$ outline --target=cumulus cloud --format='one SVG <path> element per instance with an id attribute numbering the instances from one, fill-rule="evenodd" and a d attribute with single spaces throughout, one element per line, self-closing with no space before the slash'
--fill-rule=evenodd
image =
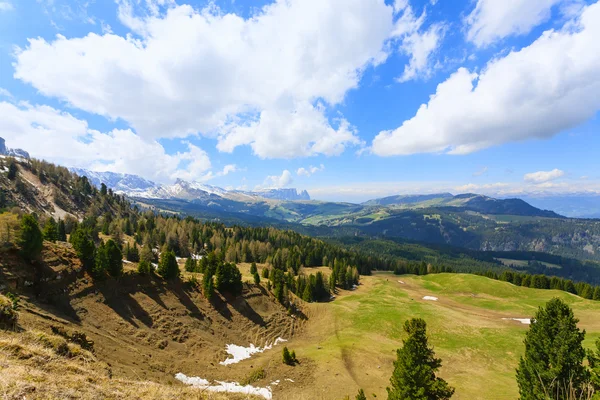
<path id="1" fill-rule="evenodd" d="M 261 189 L 283 188 L 289 185 L 293 182 L 292 173 L 288 170 L 284 170 L 281 175 L 269 176 L 266 178 L 262 186 L 257 187 Z"/>
<path id="2" fill-rule="evenodd" d="M 325 169 L 325 166 L 321 163 L 320 166 L 312 166 L 312 165 L 307 168 L 302 167 L 297 170 L 297 175 L 300 176 L 310 177 L 312 175 Z"/>
<path id="3" fill-rule="evenodd" d="M 566 0 L 515 0 L 509 1 L 487 0 L 478 0 L 474 9 L 464 20 L 467 30 L 467 39 L 472 42 L 477 46 L 482 47 L 492 44 L 496 41 L 512 35 L 520 35 L 529 33 L 531 29 L 550 18 L 551 14 L 551 7 Z"/>
<path id="4" fill-rule="evenodd" d="M 528 182 L 538 183 L 542 183 L 551 181 L 562 177 L 565 175 L 564 171 L 558 169 L 554 169 L 550 171 L 540 171 L 536 172 L 528 173 L 524 175 L 524 180 Z"/>
<path id="5" fill-rule="evenodd" d="M 383 0 L 279 0 L 258 10 L 249 19 L 224 12 L 213 3 L 201 10 L 167 0 L 132 1 L 118 0 L 118 17 L 134 34 L 120 36 L 106 29 L 102 35 L 91 33 L 83 37 L 68 38 L 60 35 L 50 42 L 42 38 L 30 39 L 28 45 L 15 53 L 15 77 L 35 87 L 42 94 L 60 99 L 74 107 L 112 119 L 124 119 L 141 137 L 152 140 L 161 137 L 184 137 L 198 133 L 217 137 L 219 150 L 230 152 L 239 146 L 248 145 L 261 158 L 286 158 L 318 154 L 337 155 L 347 147 L 361 145 L 357 133 L 344 118 L 331 124 L 326 115 L 327 109 L 341 102 L 348 91 L 357 87 L 365 68 L 383 63 L 394 48 L 415 49 L 405 77 L 418 76 L 426 66 L 433 39 L 428 32 L 419 40 L 423 19 L 414 17 L 406 1 L 389 7 Z"/>
<path id="6" fill-rule="evenodd" d="M 394 130 L 380 132 L 373 141 L 372 152 L 382 156 L 447 152 L 451 154 L 465 154 L 507 142 L 538 138 L 548 138 L 560 132 L 578 125 L 592 117 L 600 108 L 600 43 L 597 39 L 600 35 L 600 2 L 584 8 L 579 18 L 566 24 L 562 30 L 546 32 L 529 46 L 489 62 L 481 73 L 471 72 L 464 68 L 460 69 L 439 85 L 427 104 L 422 104 L 415 116 Z"/>
<path id="7" fill-rule="evenodd" d="M 210 177 L 211 162 L 205 151 L 190 143 L 185 143 L 187 151 L 169 155 L 158 142 L 141 138 L 129 129 L 121 130 L 117 129 L 104 133 L 89 128 L 87 122 L 71 115 L 48 106 L 23 103 L 17 105 L 6 102 L 0 102 L 0 131 L 10 147 L 26 149 L 33 157 L 45 159 L 62 165 L 87 168 L 99 171 L 121 172 L 140 175 L 146 178 L 161 182 L 167 182 L 176 178 L 192 180 L 205 180 Z"/>

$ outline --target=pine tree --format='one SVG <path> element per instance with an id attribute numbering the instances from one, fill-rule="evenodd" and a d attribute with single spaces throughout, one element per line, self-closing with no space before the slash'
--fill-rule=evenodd
<path id="1" fill-rule="evenodd" d="M 40 256 L 43 246 L 43 238 L 37 221 L 33 215 L 27 214 L 22 217 L 20 228 L 19 246 L 21 247 L 21 252 L 23 256 L 32 261 L 36 259 Z"/>
<path id="2" fill-rule="evenodd" d="M 17 174 L 18 171 L 17 166 L 14 160 L 11 160 L 8 167 L 8 172 L 7 176 L 9 180 L 13 180 L 16 178 Z"/>
<path id="3" fill-rule="evenodd" d="M 122 274 L 123 270 L 122 254 L 116 243 L 111 239 L 106 242 L 105 249 L 106 253 L 108 262 L 107 268 L 107 272 L 113 277 L 118 277 Z"/>
<path id="4" fill-rule="evenodd" d="M 107 194 L 107 188 L 106 184 L 102 183 L 101 184 L 101 188 L 100 192 L 102 196 L 106 196 Z"/>
<path id="5" fill-rule="evenodd" d="M 363 389 L 359 389 L 358 395 L 357 393 L 355 400 L 367 400 L 366 396 Z"/>
<path id="6" fill-rule="evenodd" d="M 55 221 L 51 216 L 46 222 L 44 229 L 43 235 L 44 239 L 48 241 L 55 242 L 58 240 L 58 227 Z"/>
<path id="7" fill-rule="evenodd" d="M 185 270 L 188 272 L 195 272 L 196 268 L 196 261 L 191 257 L 190 257 L 186 259 L 185 266 Z"/>
<path id="8" fill-rule="evenodd" d="M 525 342 L 525 356 L 521 357 L 517 371 L 517 382 L 519 386 L 520 398 L 524 400 L 546 399 L 546 394 L 551 393 L 559 398 L 567 398 L 567 391 L 570 385 L 579 393 L 582 385 L 587 378 L 585 369 L 582 363 L 585 355 L 585 351 L 582 345 L 585 335 L 585 331 L 580 331 L 577 325 L 578 319 L 576 319 L 570 307 L 560 299 L 554 298 L 547 303 L 545 307 L 540 307 L 534 318 L 526 335 Z"/>
<path id="9" fill-rule="evenodd" d="M 255 262 L 252 262 L 250 269 L 250 272 L 253 276 L 256 272 L 257 274 L 257 267 Z"/>
<path id="10" fill-rule="evenodd" d="M 94 265 L 91 272 L 95 279 L 103 279 L 109 267 L 109 261 L 108 256 L 105 245 L 102 241 L 98 247 L 95 252 L 95 258 Z"/>
<path id="11" fill-rule="evenodd" d="M 394 363 L 394 371 L 390 380 L 392 388 L 387 388 L 389 400 L 438 400 L 449 399 L 454 393 L 454 388 L 450 387 L 445 380 L 434 375 L 441 366 L 441 359 L 436 358 L 433 350 L 428 344 L 425 321 L 421 319 L 412 319 L 404 323 L 404 329 L 408 336 L 403 342 L 403 347 L 397 351 L 397 359 Z"/>
<path id="12" fill-rule="evenodd" d="M 253 276 L 254 278 L 254 282 L 256 286 L 260 285 L 260 277 L 258 273 L 259 272 L 255 272 Z"/>
<path id="13" fill-rule="evenodd" d="M 158 274 L 165 279 L 173 279 L 179 277 L 180 273 L 175 254 L 171 251 L 166 251 L 161 254 L 160 261 L 157 271 Z"/>
<path id="14" fill-rule="evenodd" d="M 211 300 L 214 295 L 214 280 L 212 275 L 205 273 L 203 277 L 202 288 L 204 297 L 208 299 L 209 300 Z"/>
<path id="15" fill-rule="evenodd" d="M 58 229 L 57 240 L 62 242 L 66 242 L 67 238 L 66 233 L 66 229 L 64 221 L 61 219 L 59 219 L 58 224 Z"/>
<path id="16" fill-rule="evenodd" d="M 152 273 L 153 269 L 151 263 L 145 260 L 143 260 L 139 262 L 138 267 L 138 273 L 141 275 L 149 275 Z"/>
<path id="17" fill-rule="evenodd" d="M 282 351 L 282 360 L 284 364 L 292 366 L 294 365 L 294 360 L 291 355 L 287 347 L 284 347 Z"/>
<path id="18" fill-rule="evenodd" d="M 600 286 L 596 286 L 594 290 L 593 299 L 594 300 L 600 300 Z"/>
<path id="19" fill-rule="evenodd" d="M 95 265 L 94 258 L 95 247 L 89 231 L 83 227 L 79 227 L 71 234 L 70 238 L 70 242 L 75 250 L 84 267 L 90 269 Z"/>

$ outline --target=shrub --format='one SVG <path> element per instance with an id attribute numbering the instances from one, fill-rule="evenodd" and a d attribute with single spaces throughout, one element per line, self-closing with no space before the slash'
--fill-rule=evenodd
<path id="1" fill-rule="evenodd" d="M 250 385 L 266 377 L 266 373 L 264 369 L 263 368 L 259 368 L 246 377 L 240 384 L 244 386 Z"/>
<path id="2" fill-rule="evenodd" d="M 9 329 L 15 329 L 17 324 L 18 318 L 18 313 L 17 313 L 14 301 L 4 295 L 0 295 L 0 328 Z"/>
<path id="3" fill-rule="evenodd" d="M 294 366 L 298 361 L 296 357 L 295 351 L 290 352 L 288 348 L 284 347 L 282 351 L 282 357 L 283 363 L 287 365 Z"/>

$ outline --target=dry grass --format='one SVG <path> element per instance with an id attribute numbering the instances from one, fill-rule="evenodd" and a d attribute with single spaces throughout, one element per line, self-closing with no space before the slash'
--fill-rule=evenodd
<path id="1" fill-rule="evenodd" d="M 0 399 L 7 399 L 169 399 L 226 399 L 237 398 L 230 395 L 204 393 L 198 389 L 177 385 L 165 385 L 152 382 L 117 379 L 112 379 L 110 367 L 97 359 L 94 355 L 74 344 L 66 342 L 62 337 L 37 331 L 19 333 L 0 331 Z"/>

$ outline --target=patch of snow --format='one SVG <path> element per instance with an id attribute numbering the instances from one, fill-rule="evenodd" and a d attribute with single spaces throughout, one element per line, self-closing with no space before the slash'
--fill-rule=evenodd
<path id="1" fill-rule="evenodd" d="M 133 263 L 129 261 L 124 259 L 125 260 L 122 260 L 123 263 L 127 264 L 131 264 Z"/>
<path id="2" fill-rule="evenodd" d="M 151 264 L 155 270 L 158 269 L 158 264 L 156 263 L 151 263 Z"/>
<path id="3" fill-rule="evenodd" d="M 194 260 L 200 260 L 204 257 L 202 255 L 192 254 L 191 258 Z"/>
<path id="4" fill-rule="evenodd" d="M 438 301 L 438 298 L 433 296 L 425 296 L 424 295 L 423 300 L 432 301 Z"/>
<path id="5" fill-rule="evenodd" d="M 530 325 L 531 323 L 531 319 L 529 318 L 501 318 L 504 320 L 512 320 L 517 321 L 523 324 Z"/>
<path id="6" fill-rule="evenodd" d="M 209 381 L 198 377 L 188 377 L 181 373 L 176 373 L 175 378 L 185 384 L 211 392 L 232 393 L 236 393 L 260 396 L 267 400 L 272 400 L 272 393 L 270 388 L 260 388 L 249 385 L 243 386 L 235 382 L 226 382 L 216 381 L 216 385 L 211 385 Z"/>
<path id="7" fill-rule="evenodd" d="M 251 343 L 249 347 L 245 347 L 232 344 L 228 344 L 226 350 L 227 353 L 233 357 L 229 358 L 224 361 L 220 362 L 221 365 L 228 365 L 238 363 L 243 360 L 250 358 L 253 354 L 260 353 L 264 352 L 265 350 L 269 350 L 279 343 L 285 342 L 288 340 L 279 337 L 271 344 L 266 344 L 263 348 L 257 347 Z"/>
<path id="8" fill-rule="evenodd" d="M 272 381 L 270 385 L 276 386 L 279 385 L 280 381 L 281 380 L 277 380 L 273 382 Z"/>
<path id="9" fill-rule="evenodd" d="M 399 283 L 404 284 L 406 283 L 401 280 L 398 280 Z"/>
<path id="10" fill-rule="evenodd" d="M 294 380 L 287 378 L 284 380 L 294 383 Z"/>

